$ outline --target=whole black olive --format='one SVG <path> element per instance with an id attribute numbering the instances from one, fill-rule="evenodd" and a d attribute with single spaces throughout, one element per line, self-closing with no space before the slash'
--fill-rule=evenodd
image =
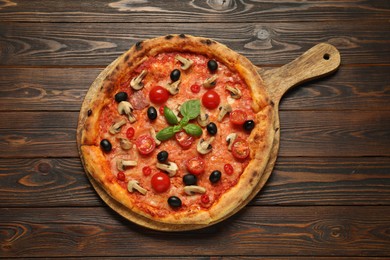
<path id="1" fill-rule="evenodd" d="M 179 80 L 181 74 L 180 70 L 176 69 L 175 69 L 171 72 L 170 77 L 173 82 L 174 82 L 178 80 Z"/>
<path id="2" fill-rule="evenodd" d="M 108 142 L 110 141 L 106 139 L 102 139 L 100 143 L 100 145 L 103 151 L 106 152 L 110 152 L 112 148 L 112 146 L 110 142 Z"/>
<path id="3" fill-rule="evenodd" d="M 182 203 L 182 201 L 180 200 L 181 199 L 175 196 L 172 196 L 168 198 L 168 204 L 173 208 L 177 208 L 181 207 Z"/>
<path id="4" fill-rule="evenodd" d="M 209 134 L 212 135 L 216 135 L 218 130 L 216 124 L 212 122 L 210 122 L 207 126 L 206 128 Z"/>
<path id="5" fill-rule="evenodd" d="M 197 183 L 197 177 L 193 174 L 187 174 L 183 176 L 183 183 L 188 186 L 189 185 L 196 185 Z"/>
<path id="6" fill-rule="evenodd" d="M 243 125 L 243 129 L 248 132 L 251 132 L 252 130 L 253 128 L 254 130 L 255 124 L 253 120 L 246 120 Z"/>
<path id="7" fill-rule="evenodd" d="M 157 155 L 157 160 L 161 163 L 163 163 L 167 161 L 168 157 L 168 155 L 169 155 L 167 151 L 163 150 L 164 151 L 160 151 Z"/>
<path id="8" fill-rule="evenodd" d="M 122 101 L 126 101 L 128 98 L 128 96 L 126 92 L 118 92 L 115 96 L 115 100 L 118 104 L 119 103 Z"/>
<path id="9" fill-rule="evenodd" d="M 221 172 L 219 170 L 215 170 L 210 174 L 209 178 L 210 182 L 215 183 L 217 183 L 221 178 Z"/>
<path id="10" fill-rule="evenodd" d="M 207 64 L 209 70 L 212 72 L 216 71 L 218 68 L 218 63 L 214 60 L 209 60 Z"/>
<path id="11" fill-rule="evenodd" d="M 158 114 L 157 115 L 157 110 L 154 108 L 156 107 L 150 106 L 147 111 L 147 115 L 150 120 L 154 120 L 156 119 Z"/>

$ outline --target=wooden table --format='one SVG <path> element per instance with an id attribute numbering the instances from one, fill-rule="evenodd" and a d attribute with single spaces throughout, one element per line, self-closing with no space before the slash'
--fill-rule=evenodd
<path id="1" fill-rule="evenodd" d="M 390 257 L 390 0 L 374 1 L 221 1 L 103 1 L 95 0 L 39 1 L 0 1 L 0 214 L 0 258 L 36 258 L 124 257 L 176 259 L 187 257 L 201 259 L 234 259 L 244 256 L 248 259 L 314 258 L 319 259 L 366 256 Z M 278 67 L 290 61 L 320 41 L 331 43 L 341 51 L 342 64 L 337 73 L 326 78 L 307 83 L 288 92 L 283 99 L 280 108 L 281 134 L 280 153 L 274 170 L 266 186 L 246 208 L 226 221 L 208 228 L 191 232 L 165 233 L 144 229 L 123 219 L 101 201 L 86 177 L 77 152 L 75 136 L 79 108 L 90 84 L 102 69 L 137 41 L 171 33 L 184 33 L 214 38 L 247 57 L 259 67 Z"/>

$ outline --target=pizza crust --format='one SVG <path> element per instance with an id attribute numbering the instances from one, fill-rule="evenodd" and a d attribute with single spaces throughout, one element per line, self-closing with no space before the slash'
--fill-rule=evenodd
<path id="1" fill-rule="evenodd" d="M 264 178 L 264 174 L 269 175 L 271 171 L 265 171 L 270 159 L 271 150 L 274 146 L 274 135 L 277 130 L 273 123 L 275 119 L 275 110 L 261 79 L 251 62 L 222 44 L 206 38 L 183 35 L 169 35 L 138 43 L 112 63 L 101 73 L 91 86 L 85 98 L 80 112 L 79 123 L 77 131 L 77 138 L 80 155 L 85 168 L 92 182 L 100 186 L 95 188 L 100 190 L 100 194 L 105 192 L 110 196 L 105 199 L 115 205 L 122 214 L 135 223 L 145 226 L 154 226 L 161 230 L 182 230 L 195 229 L 216 223 L 232 215 L 248 203 L 261 188 L 268 177 Z M 115 91 L 114 87 L 116 80 L 137 67 L 148 57 L 157 55 L 159 53 L 173 51 L 192 52 L 215 58 L 242 76 L 252 93 L 253 107 L 259 124 L 253 129 L 249 138 L 250 148 L 250 162 L 242 174 L 237 184 L 224 194 L 208 209 L 203 209 L 196 212 L 188 212 L 178 211 L 164 217 L 157 217 L 149 214 L 137 207 L 135 201 L 130 200 L 126 191 L 117 182 L 111 182 L 107 179 L 106 172 L 109 171 L 109 166 L 101 163 L 104 159 L 104 155 L 99 146 L 98 132 L 98 121 L 100 112 L 106 104 L 107 100 L 113 96 Z"/>

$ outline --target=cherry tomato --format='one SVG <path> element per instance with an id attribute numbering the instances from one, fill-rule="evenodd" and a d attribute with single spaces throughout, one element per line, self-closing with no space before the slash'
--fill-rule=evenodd
<path id="1" fill-rule="evenodd" d="M 126 132 L 126 137 L 129 139 L 133 138 L 133 137 L 135 133 L 135 129 L 133 127 L 129 127 Z"/>
<path id="2" fill-rule="evenodd" d="M 183 149 L 187 149 L 191 146 L 195 139 L 193 136 L 189 135 L 184 131 L 180 131 L 180 132 L 175 133 L 175 138 L 176 140 Z"/>
<path id="3" fill-rule="evenodd" d="M 168 175 L 162 172 L 158 172 L 152 176 L 151 180 L 151 184 L 153 188 L 156 192 L 160 193 L 164 192 L 168 190 L 170 186 L 170 179 Z"/>
<path id="4" fill-rule="evenodd" d="M 186 167 L 190 173 L 194 174 L 195 175 L 199 175 L 203 173 L 205 169 L 205 164 L 204 160 L 200 157 L 197 156 L 190 159 L 185 163 Z"/>
<path id="5" fill-rule="evenodd" d="M 149 176 L 150 175 L 152 171 L 150 167 L 148 166 L 146 166 L 142 168 L 143 175 L 145 176 Z"/>
<path id="6" fill-rule="evenodd" d="M 159 109 L 159 111 L 160 115 L 164 116 L 164 106 L 161 106 Z"/>
<path id="7" fill-rule="evenodd" d="M 159 86 L 155 86 L 150 90 L 149 95 L 150 101 L 154 103 L 159 104 L 165 103 L 168 99 L 169 98 L 169 94 L 168 90 L 163 87 Z"/>
<path id="8" fill-rule="evenodd" d="M 218 93 L 213 90 L 209 90 L 203 94 L 202 98 L 202 102 L 203 106 L 204 106 L 209 109 L 214 109 L 218 107 L 220 103 L 220 97 Z"/>
<path id="9" fill-rule="evenodd" d="M 190 88 L 193 93 L 199 93 L 200 92 L 200 88 L 202 88 L 197 84 L 195 84 L 190 87 Z"/>
<path id="10" fill-rule="evenodd" d="M 224 165 L 224 170 L 227 175 L 232 175 L 234 173 L 234 169 L 232 165 L 228 163 Z"/>
<path id="11" fill-rule="evenodd" d="M 247 119 L 247 115 L 245 111 L 238 109 L 237 109 L 230 112 L 230 122 L 236 125 L 240 125 L 244 124 L 244 123 Z"/>
<path id="12" fill-rule="evenodd" d="M 204 204 L 208 204 L 210 201 L 210 199 L 208 195 L 207 194 L 203 194 L 202 196 L 201 194 L 201 202 Z"/>
<path id="13" fill-rule="evenodd" d="M 119 173 L 118 171 L 117 178 L 120 182 L 121 181 L 125 181 L 126 178 L 124 172 L 120 171 Z"/>
<path id="14" fill-rule="evenodd" d="M 151 153 L 155 148 L 156 144 L 154 139 L 149 135 L 142 135 L 137 138 L 135 143 L 136 143 L 137 148 L 140 153 L 146 155 Z"/>
<path id="15" fill-rule="evenodd" d="M 233 142 L 232 149 L 232 153 L 235 158 L 240 159 L 244 159 L 248 157 L 250 150 L 249 151 L 249 146 L 246 140 L 242 139 L 237 139 L 237 140 Z"/>

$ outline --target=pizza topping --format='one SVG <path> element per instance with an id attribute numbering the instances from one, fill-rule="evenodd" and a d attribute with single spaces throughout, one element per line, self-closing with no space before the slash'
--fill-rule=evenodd
<path id="1" fill-rule="evenodd" d="M 149 176 L 150 175 L 152 171 L 151 167 L 147 166 L 145 166 L 142 168 L 142 172 L 144 176 Z"/>
<path id="2" fill-rule="evenodd" d="M 120 147 L 124 150 L 128 150 L 132 148 L 132 143 L 126 138 L 119 137 L 118 139 L 120 144 Z"/>
<path id="3" fill-rule="evenodd" d="M 186 70 L 192 66 L 193 62 L 194 61 L 185 58 L 179 55 L 177 55 L 176 54 L 175 59 L 182 63 L 181 69 L 184 70 Z"/>
<path id="4" fill-rule="evenodd" d="M 168 155 L 169 155 L 167 151 L 163 150 L 164 151 L 160 151 L 157 155 L 157 160 L 161 163 L 163 163 L 167 161 L 168 157 Z"/>
<path id="5" fill-rule="evenodd" d="M 105 139 L 101 140 L 100 145 L 100 146 L 104 152 L 110 152 L 112 148 L 112 146 L 110 142 L 108 141 L 110 140 Z"/>
<path id="6" fill-rule="evenodd" d="M 173 208 L 178 208 L 182 206 L 182 201 L 176 196 L 171 196 L 168 198 L 168 202 L 169 206 L 171 206 Z"/>
<path id="7" fill-rule="evenodd" d="M 237 110 L 233 110 L 230 114 L 230 122 L 236 125 L 243 125 L 246 120 L 247 120 L 247 116 L 246 112 L 240 109 L 235 109 Z"/>
<path id="8" fill-rule="evenodd" d="M 168 190 L 170 186 L 170 181 L 169 176 L 162 172 L 157 172 L 152 176 L 151 181 L 152 188 L 157 192 L 160 193 L 164 192 Z"/>
<path id="9" fill-rule="evenodd" d="M 209 115 L 202 110 L 204 109 L 201 109 L 201 111 L 198 117 L 197 116 L 197 121 L 200 126 L 204 127 L 208 125 L 209 123 Z"/>
<path id="10" fill-rule="evenodd" d="M 109 127 L 109 132 L 114 135 L 120 132 L 121 127 L 126 124 L 126 120 L 122 119 L 122 120 L 111 125 L 110 129 Z"/>
<path id="11" fill-rule="evenodd" d="M 155 120 L 157 117 L 157 111 L 155 107 L 151 106 L 147 109 L 147 115 L 150 120 Z"/>
<path id="12" fill-rule="evenodd" d="M 190 173 L 194 174 L 195 175 L 199 175 L 203 173 L 205 169 L 205 164 L 204 160 L 200 157 L 197 156 L 190 159 L 185 162 L 186 167 Z"/>
<path id="13" fill-rule="evenodd" d="M 231 150 L 232 148 L 232 153 L 235 158 L 239 159 L 243 159 L 247 158 L 250 152 L 249 146 L 246 140 L 242 139 L 236 139 L 238 140 L 234 141 Z"/>
<path id="14" fill-rule="evenodd" d="M 150 104 L 149 100 L 146 97 L 143 91 L 136 91 L 129 97 L 129 101 L 136 111 L 137 110 L 141 110 L 149 106 Z"/>
<path id="15" fill-rule="evenodd" d="M 242 92 L 237 87 L 227 86 L 226 87 L 226 91 L 227 89 L 230 93 L 230 95 L 233 99 L 237 99 L 241 98 L 242 94 Z"/>
<path id="16" fill-rule="evenodd" d="M 248 132 L 250 132 L 254 129 L 255 125 L 254 121 L 252 120 L 246 120 L 243 125 L 243 129 Z"/>
<path id="17" fill-rule="evenodd" d="M 237 134 L 236 133 L 232 133 L 230 134 L 226 137 L 226 141 L 228 145 L 228 150 L 231 151 L 232 146 L 237 137 Z"/>
<path id="18" fill-rule="evenodd" d="M 192 185 L 196 185 L 197 183 L 197 179 L 196 175 L 192 174 L 187 174 L 183 176 L 183 183 L 187 186 Z"/>
<path id="19" fill-rule="evenodd" d="M 183 189 L 186 194 L 189 195 L 193 195 L 197 193 L 202 194 L 206 192 L 206 189 L 204 187 L 193 185 L 188 185 L 190 186 L 185 186 Z"/>
<path id="20" fill-rule="evenodd" d="M 132 180 L 128 182 L 128 184 L 127 188 L 129 192 L 133 193 L 134 191 L 135 190 L 142 194 L 143 195 L 145 195 L 147 192 L 147 190 L 143 188 L 139 185 L 138 181 L 134 180 Z"/>
<path id="21" fill-rule="evenodd" d="M 156 166 L 159 169 L 168 173 L 169 175 L 169 177 L 171 177 L 175 176 L 178 170 L 178 167 L 176 163 L 172 162 L 167 162 L 165 163 L 157 163 Z"/>
<path id="22" fill-rule="evenodd" d="M 211 142 L 212 143 L 214 141 L 214 137 L 211 137 L 207 140 L 206 140 L 202 138 L 199 141 L 197 145 L 197 150 L 200 154 L 204 154 L 203 155 L 208 153 L 211 152 L 212 148 Z"/>
<path id="23" fill-rule="evenodd" d="M 142 70 L 142 72 L 136 77 L 131 80 L 130 85 L 134 90 L 139 90 L 143 88 L 144 86 L 144 84 L 142 82 L 143 78 L 146 76 L 147 72 L 146 70 Z"/>
<path id="24" fill-rule="evenodd" d="M 210 199 L 208 195 L 207 194 L 203 194 L 201 197 L 201 202 L 204 204 L 208 204 L 210 201 Z"/>
<path id="25" fill-rule="evenodd" d="M 155 140 L 149 135 L 145 135 L 147 134 L 139 136 L 136 140 L 136 145 L 139 152 L 144 155 L 150 154 L 155 148 L 156 144 Z"/>
<path id="26" fill-rule="evenodd" d="M 231 175 L 234 173 L 234 169 L 232 165 L 228 163 L 224 165 L 224 170 L 226 174 Z"/>
<path id="27" fill-rule="evenodd" d="M 180 78 L 181 74 L 180 70 L 176 69 L 174 69 L 170 74 L 170 78 L 172 81 L 173 82 L 178 81 Z"/>
<path id="28" fill-rule="evenodd" d="M 194 141 L 194 137 L 188 134 L 184 131 L 180 131 L 180 132 L 175 133 L 175 138 L 176 140 L 183 149 L 186 149 L 190 148 L 190 147 Z"/>
<path id="29" fill-rule="evenodd" d="M 150 101 L 156 104 L 161 104 L 165 103 L 168 99 L 169 97 L 169 93 L 167 89 L 160 86 L 156 86 L 152 88 L 149 93 L 149 97 Z"/>
<path id="30" fill-rule="evenodd" d="M 209 134 L 212 135 L 216 135 L 218 130 L 216 124 L 214 122 L 210 122 L 207 126 L 206 128 Z"/>
<path id="31" fill-rule="evenodd" d="M 202 98 L 202 102 L 203 106 L 204 106 L 209 109 L 214 109 L 218 107 L 220 103 L 220 97 L 218 93 L 213 90 L 209 90 L 203 94 Z"/>
<path id="32" fill-rule="evenodd" d="M 117 179 L 120 181 L 125 181 L 126 179 L 126 177 L 123 171 L 119 171 L 117 175 Z"/>
<path id="33" fill-rule="evenodd" d="M 200 88 L 202 88 L 197 84 L 192 84 L 190 88 L 193 93 L 199 93 L 200 92 Z"/>
<path id="34" fill-rule="evenodd" d="M 121 101 L 118 106 L 118 113 L 121 114 L 125 114 L 127 115 L 130 122 L 131 123 L 135 122 L 136 120 L 136 119 L 133 113 L 133 108 L 131 104 L 129 102 L 125 101 Z"/>
<path id="35" fill-rule="evenodd" d="M 218 77 L 217 74 L 214 75 L 208 78 L 203 82 L 203 86 L 206 88 L 214 88 L 216 86 L 216 82 Z"/>
<path id="36" fill-rule="evenodd" d="M 215 72 L 218 68 L 218 63 L 214 60 L 209 60 L 207 64 L 208 69 L 212 72 Z"/>
<path id="37" fill-rule="evenodd" d="M 223 104 L 219 106 L 219 110 L 218 119 L 217 117 L 218 122 L 221 122 L 227 113 L 231 112 L 232 111 L 232 107 L 228 104 Z"/>
<path id="38" fill-rule="evenodd" d="M 219 170 L 215 170 L 210 174 L 209 178 L 210 182 L 215 183 L 217 183 L 221 178 L 221 172 Z"/>
<path id="39" fill-rule="evenodd" d="M 167 121 L 170 125 L 175 125 L 179 123 L 178 119 L 174 112 L 169 108 L 166 105 L 164 108 L 164 115 Z"/>
<path id="40" fill-rule="evenodd" d="M 124 171 L 126 167 L 132 166 L 136 166 L 138 162 L 130 160 L 118 159 L 116 162 L 117 169 L 120 171 Z"/>
<path id="41" fill-rule="evenodd" d="M 119 103 L 122 101 L 126 101 L 128 98 L 128 94 L 125 92 L 118 92 L 115 96 L 115 100 L 118 104 Z"/>
<path id="42" fill-rule="evenodd" d="M 181 82 L 181 80 L 177 80 L 177 81 L 171 83 L 167 83 L 165 87 L 170 94 L 172 95 L 176 95 L 179 91 L 179 86 Z"/>

